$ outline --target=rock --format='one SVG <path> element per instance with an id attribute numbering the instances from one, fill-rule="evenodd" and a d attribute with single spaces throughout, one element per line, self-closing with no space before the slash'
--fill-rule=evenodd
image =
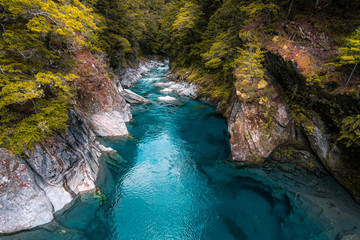
<path id="1" fill-rule="evenodd" d="M 117 151 L 110 147 L 106 147 L 101 144 L 97 141 L 95 141 L 96 146 L 98 147 L 101 152 L 106 153 L 116 153 Z"/>
<path id="2" fill-rule="evenodd" d="M 127 88 L 131 88 L 135 82 L 136 83 L 142 76 L 142 75 L 149 71 L 151 69 L 164 64 L 160 62 L 155 60 L 150 60 L 152 61 L 140 61 L 132 68 L 126 68 L 126 69 L 120 66 L 119 67 L 116 71 L 116 72 L 118 76 L 121 80 L 120 82 L 123 87 Z"/>
<path id="3" fill-rule="evenodd" d="M 266 158 L 279 146 L 289 141 L 292 137 L 294 130 L 294 126 L 290 120 L 291 116 L 290 112 L 285 103 L 276 92 L 269 94 L 267 104 L 260 104 L 256 102 L 242 102 L 236 97 L 234 97 L 229 116 L 228 123 L 228 129 L 230 136 L 231 151 L 233 160 L 253 164 L 263 163 Z"/>
<path id="4" fill-rule="evenodd" d="M 173 82 L 169 82 L 172 84 L 168 87 L 171 89 L 172 89 L 180 95 L 183 96 L 194 98 L 198 95 L 196 93 L 197 91 L 196 87 L 194 84 L 190 83 L 190 84 L 185 82 L 181 82 L 177 83 Z"/>
<path id="5" fill-rule="evenodd" d="M 161 90 L 160 91 L 160 92 L 165 93 L 170 93 L 174 91 L 174 90 L 169 88 L 165 88 Z"/>
<path id="6" fill-rule="evenodd" d="M 129 105 L 123 97 L 123 101 L 121 101 L 120 105 L 113 105 L 112 109 L 115 111 L 118 111 L 122 117 L 122 119 L 125 121 L 123 122 L 128 122 L 132 119 L 132 115 L 130 107 L 130 103 Z"/>
<path id="7" fill-rule="evenodd" d="M 101 112 L 94 115 L 91 118 L 92 125 L 95 132 L 97 136 L 106 137 L 125 136 L 129 134 L 124 120 L 123 120 L 122 116 L 119 112 L 115 111 L 110 111 L 108 112 Z"/>
<path id="8" fill-rule="evenodd" d="M 162 92 L 167 93 L 171 92 L 175 92 L 182 96 L 190 97 L 193 98 L 197 97 L 197 93 L 196 95 L 197 90 L 196 86 L 194 84 L 185 82 L 176 82 L 173 81 L 169 82 L 164 83 L 164 82 L 159 83 L 155 83 L 154 86 L 162 87 L 166 87 L 162 90 L 159 91 Z"/>
<path id="9" fill-rule="evenodd" d="M 173 97 L 169 96 L 160 96 L 162 97 L 158 97 L 157 101 L 169 103 L 179 102 L 179 100 Z"/>
<path id="10" fill-rule="evenodd" d="M 131 104 L 136 104 L 147 103 L 150 101 L 128 89 L 124 89 L 121 93 L 124 97 L 127 102 Z"/>
<path id="11" fill-rule="evenodd" d="M 154 86 L 161 87 L 169 87 L 171 84 L 171 82 L 160 82 L 158 83 L 154 83 Z"/>
<path id="12" fill-rule="evenodd" d="M 336 236 L 336 240 L 360 240 L 360 235 L 353 233 L 349 233 L 349 232 L 347 233 L 339 233 L 337 237 Z"/>
<path id="13" fill-rule="evenodd" d="M 2 180 L 0 184 L 0 233 L 9 233 L 31 228 L 50 222 L 53 218 L 53 207 L 49 199 L 46 195 L 44 191 L 40 188 L 36 182 L 36 177 L 32 171 L 20 157 L 15 156 L 10 152 L 4 149 L 0 149 L 1 158 L 0 167 L 0 177 Z"/>
<path id="14" fill-rule="evenodd" d="M 25 152 L 26 157 L 22 158 L 18 157 L 3 149 L 0 149 L 1 158 L 0 173 L 0 233 L 9 233 L 29 229 L 50 222 L 53 218 L 53 214 L 62 208 L 74 198 L 77 193 L 86 190 L 93 190 L 95 187 L 94 183 L 96 179 L 99 168 L 98 160 L 101 154 L 95 142 L 95 135 L 81 116 L 73 110 L 69 110 L 69 129 L 65 132 L 61 134 L 53 136 L 51 140 L 40 143 L 34 144 L 34 149 Z"/>
<path id="15" fill-rule="evenodd" d="M 339 182 L 349 191 L 357 202 L 360 202 L 360 164 L 357 157 L 352 155 L 349 151 L 345 151 L 339 146 L 331 142 L 331 134 L 327 131 L 324 123 L 319 119 L 313 116 L 314 128 L 312 133 L 305 131 L 308 138 L 310 142 L 311 147 L 317 155 L 326 168 L 335 178 Z"/>

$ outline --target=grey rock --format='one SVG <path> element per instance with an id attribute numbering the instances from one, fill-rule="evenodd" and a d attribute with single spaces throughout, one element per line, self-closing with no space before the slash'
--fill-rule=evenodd
<path id="1" fill-rule="evenodd" d="M 57 211 L 61 209 L 67 204 L 80 192 L 94 190 L 99 167 L 98 161 L 101 154 L 99 143 L 95 143 L 96 135 L 87 124 L 84 118 L 74 111 L 70 109 L 69 114 L 69 128 L 66 132 L 53 136 L 51 140 L 46 141 L 40 144 L 35 144 L 33 150 L 29 150 L 25 152 L 26 157 L 22 158 L 18 157 L 3 149 L 0 149 L 1 158 L 0 173 L 0 233 L 9 233 L 29 229 L 50 222 L 53 218 L 53 214 Z"/>
<path id="2" fill-rule="evenodd" d="M 124 120 L 122 117 L 121 113 L 117 111 L 110 111 L 106 112 L 101 112 L 96 114 L 91 117 L 91 122 L 94 130 L 97 136 L 106 137 L 125 136 L 129 134 Z"/>
<path id="3" fill-rule="evenodd" d="M 150 101 L 139 95 L 135 93 L 128 89 L 124 89 L 121 93 L 127 102 L 131 104 L 139 104 L 146 103 L 150 102 Z"/>
<path id="4" fill-rule="evenodd" d="M 157 82 L 159 83 L 154 83 L 154 86 L 161 87 L 168 87 L 173 83 L 169 82 Z"/>
<path id="5" fill-rule="evenodd" d="M 152 61 L 141 61 L 136 64 L 133 68 L 122 68 L 118 69 L 117 74 L 120 79 L 120 83 L 123 87 L 127 88 L 131 88 L 135 82 L 136 83 L 142 76 L 142 75 L 149 71 L 149 70 L 158 66 L 162 66 L 164 64 L 160 62 L 155 60 L 150 60 Z"/>
<path id="6" fill-rule="evenodd" d="M 168 96 L 162 96 L 160 97 L 159 97 L 156 99 L 160 102 L 164 102 L 169 103 L 179 102 L 179 100 L 174 97 Z"/>
<path id="7" fill-rule="evenodd" d="M 37 177 L 31 169 L 22 158 L 16 156 L 4 149 L 0 149 L 1 158 L 0 167 L 0 233 L 9 233 L 31 228 L 49 222 L 53 219 L 53 206 L 43 190 L 37 185 Z"/>

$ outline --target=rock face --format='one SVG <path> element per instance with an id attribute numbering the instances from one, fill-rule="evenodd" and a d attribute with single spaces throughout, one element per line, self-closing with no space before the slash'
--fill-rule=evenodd
<path id="1" fill-rule="evenodd" d="M 156 60 L 151 60 L 149 61 L 138 61 L 133 68 L 127 68 L 119 67 L 116 72 L 120 80 L 121 81 L 117 83 L 117 87 L 121 86 L 125 88 L 131 88 L 133 85 L 135 83 L 140 79 L 143 74 L 147 72 L 151 69 L 158 66 L 162 66 L 164 64 Z"/>
<path id="2" fill-rule="evenodd" d="M 128 101 L 140 101 L 147 102 L 143 98 L 127 90 L 123 90 L 119 79 L 115 78 L 112 82 L 107 78 L 100 84 L 91 85 L 86 78 L 81 78 L 88 86 L 92 93 L 80 92 L 77 100 L 81 111 L 69 110 L 69 128 L 66 132 L 54 135 L 50 140 L 35 144 L 33 150 L 25 151 L 25 157 L 14 156 L 11 152 L 0 148 L 0 235 L 30 229 L 49 222 L 53 219 L 53 214 L 72 201 L 78 193 L 94 190 L 99 168 L 98 160 L 103 152 L 111 154 L 116 151 L 103 146 L 96 141 L 96 136 L 123 136 L 128 134 L 125 122 L 130 121 L 132 117 Z M 144 66 L 140 66 L 140 70 L 134 68 L 128 72 L 124 81 L 132 82 L 137 81 L 140 76 L 157 62 L 152 62 Z M 95 65 L 92 71 L 99 72 Z M 121 91 L 126 93 L 127 99 L 122 95 Z"/>
<path id="3" fill-rule="evenodd" d="M 109 111 L 107 112 L 100 112 L 92 116 L 91 119 L 92 125 L 95 132 L 97 136 L 106 137 L 117 136 L 115 137 L 125 136 L 129 134 L 123 118 L 121 114 L 117 111 Z"/>
<path id="4" fill-rule="evenodd" d="M 333 177 L 345 187 L 352 195 L 357 202 L 360 202 L 360 167 L 359 156 L 348 150 L 346 151 L 336 141 L 337 137 L 332 135 L 328 128 L 326 121 L 329 122 L 331 105 L 325 105 L 321 106 L 321 103 L 316 103 L 317 109 L 315 109 L 310 117 L 301 122 L 301 124 L 312 149 L 316 154 L 323 164 Z M 292 62 L 286 62 L 279 56 L 269 53 L 265 57 L 265 65 L 268 71 L 281 87 L 286 94 L 291 95 L 297 92 L 306 91 L 305 80 L 296 68 Z M 321 93 L 330 100 L 328 100 L 340 105 L 342 109 L 351 109 L 354 113 L 360 109 L 360 103 L 354 101 L 347 96 L 340 95 L 332 97 L 326 96 L 326 93 Z M 313 130 L 308 132 L 307 128 Z"/>
<path id="5" fill-rule="evenodd" d="M 0 149 L 1 159 L 0 178 L 0 233 L 9 233 L 31 228 L 35 226 L 50 222 L 53 218 L 53 207 L 49 199 L 36 182 L 36 177 L 23 159 L 15 156 L 9 152 L 3 149 Z"/>
<path id="6" fill-rule="evenodd" d="M 68 113 L 70 118 L 69 123 L 70 127 L 66 132 L 59 135 L 55 135 L 52 139 L 40 144 L 35 144 L 34 149 L 26 152 L 26 158 L 21 158 L 10 153 L 2 149 L 0 151 L 1 156 L 0 211 L 0 233 L 8 233 L 32 228 L 39 225 L 47 223 L 53 219 L 53 214 L 62 208 L 74 198 L 79 192 L 93 190 L 95 187 L 94 183 L 99 169 L 98 160 L 101 154 L 98 143 L 95 140 L 95 134 L 80 115 L 72 110 Z"/>
<path id="7" fill-rule="evenodd" d="M 331 134 L 326 130 L 325 125 L 320 119 L 314 118 L 313 121 L 317 123 L 314 127 L 313 133 L 307 133 L 307 137 L 309 141 L 312 148 L 326 168 L 335 178 L 339 182 L 351 193 L 356 201 L 360 203 L 360 163 L 357 157 L 352 155 L 345 151 L 339 146 L 331 143 Z"/>
<path id="8" fill-rule="evenodd" d="M 229 110 L 230 112 L 228 119 L 228 126 L 231 139 L 230 140 L 232 156 L 232 160 L 245 162 L 253 164 L 261 163 L 272 153 L 274 149 L 290 140 L 294 135 L 294 126 L 290 112 L 285 103 L 278 94 L 275 92 L 268 96 L 268 101 L 264 104 L 260 104 L 257 102 L 242 102 L 236 97 Z"/>

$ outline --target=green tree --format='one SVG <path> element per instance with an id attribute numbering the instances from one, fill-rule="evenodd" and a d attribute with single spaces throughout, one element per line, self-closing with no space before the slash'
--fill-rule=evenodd
<path id="1" fill-rule="evenodd" d="M 348 85 L 353 75 L 356 70 L 358 65 L 360 62 L 360 26 L 353 34 L 345 39 L 345 46 L 340 48 L 339 51 L 340 66 L 345 65 L 353 65 L 353 68 L 349 77 L 346 82 L 345 87 Z"/>
<path id="2" fill-rule="evenodd" d="M 69 1 L 62 0 L 58 1 L 27 0 L 1 0 L 0 4 L 3 15 L 0 21 L 2 32 L 0 36 L 0 47 L 1 51 L 0 66 L 0 145 L 9 149 L 18 154 L 26 148 L 31 148 L 33 142 L 42 140 L 47 136 L 66 128 L 67 110 L 71 101 L 72 92 L 67 83 L 77 78 L 70 71 L 72 66 L 68 64 L 73 53 L 82 47 L 92 47 L 92 41 L 96 41 L 97 23 L 102 19 L 92 12 L 92 8 L 77 0 Z"/>

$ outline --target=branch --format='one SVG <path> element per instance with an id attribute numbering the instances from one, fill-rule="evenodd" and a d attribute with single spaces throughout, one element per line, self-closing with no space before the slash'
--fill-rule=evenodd
<path id="1" fill-rule="evenodd" d="M 294 1 L 295 0 L 292 0 L 290 4 L 286 18 L 288 19 L 290 15 Z"/>
<path id="2" fill-rule="evenodd" d="M 52 18 L 50 17 L 48 12 L 35 12 L 29 11 L 29 14 L 36 16 L 38 16 L 38 15 L 46 17 L 53 21 L 57 26 L 58 24 L 58 22 Z"/>
<path id="3" fill-rule="evenodd" d="M 350 81 L 350 80 L 352 77 L 357 67 L 357 66 L 360 62 L 360 56 L 358 60 L 358 61 L 355 65 L 351 73 L 351 74 L 348 79 L 345 85 L 346 88 L 347 86 Z"/>
<path id="4" fill-rule="evenodd" d="M 3 75 L 7 75 L 6 74 L 2 69 L 0 65 L 0 70 Z"/>

